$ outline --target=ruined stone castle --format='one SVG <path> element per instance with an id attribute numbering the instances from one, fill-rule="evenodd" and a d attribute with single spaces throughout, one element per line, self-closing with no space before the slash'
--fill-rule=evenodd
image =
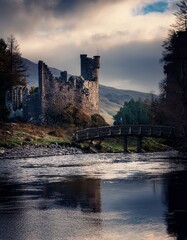
<path id="1" fill-rule="evenodd" d="M 64 109 L 71 105 L 82 110 L 86 114 L 90 116 L 99 113 L 99 83 L 98 79 L 100 66 L 100 56 L 94 56 L 93 58 L 89 58 L 86 54 L 80 54 L 81 70 L 81 76 L 72 76 L 68 77 L 67 71 L 63 71 L 58 78 L 53 76 L 48 67 L 43 61 L 38 61 L 38 87 L 31 93 L 29 92 L 27 87 L 19 86 L 13 87 L 11 92 L 7 92 L 6 102 L 9 109 L 11 113 L 9 117 L 20 117 L 27 121 L 37 120 L 44 121 L 49 116 L 55 116 L 63 113 Z"/>

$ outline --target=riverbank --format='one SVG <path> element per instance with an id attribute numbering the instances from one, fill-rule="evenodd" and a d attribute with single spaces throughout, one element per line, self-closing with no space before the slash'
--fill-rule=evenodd
<path id="1" fill-rule="evenodd" d="M 102 141 L 95 141 L 91 143 L 82 143 L 75 146 L 71 141 L 73 134 L 76 130 L 75 126 L 67 126 L 63 128 L 56 126 L 41 126 L 32 124 L 24 123 L 8 123 L 4 124 L 0 123 L 0 157 L 9 157 L 7 156 L 15 157 L 43 156 L 62 155 L 66 154 L 89 153 L 100 153 L 104 152 L 117 153 L 123 152 L 124 142 L 122 138 L 111 139 L 107 139 Z M 143 149 L 147 152 L 152 152 L 169 151 L 173 149 L 166 144 L 165 145 L 164 139 L 143 138 Z M 136 152 L 136 138 L 129 138 L 129 151 Z"/>
<path id="2" fill-rule="evenodd" d="M 52 144 L 50 144 L 46 146 L 33 145 L 31 146 L 29 145 L 19 146 L 7 149 L 8 148 L 0 148 L 0 159 L 11 158 L 20 158 L 37 157 L 54 156 L 69 155 L 82 154 L 83 152 L 81 149 L 74 147 L 66 145 Z"/>
<path id="3" fill-rule="evenodd" d="M 71 141 L 72 132 L 75 131 L 71 128 L 63 129 L 57 126 L 40 126 L 32 124 L 24 123 L 5 123 L 7 124 L 0 123 L 0 159 L 9 158 L 25 158 L 29 157 L 52 156 L 57 156 L 61 155 L 78 154 L 84 152 L 79 148 L 72 146 Z"/>
<path id="4" fill-rule="evenodd" d="M 50 144 L 57 144 L 55 143 L 64 144 L 70 144 L 72 135 L 75 130 L 73 127 L 59 128 L 61 127 L 55 126 L 44 126 L 27 123 L 0 123 L 0 147 L 9 148 L 27 145 L 33 145 L 46 146 Z"/>

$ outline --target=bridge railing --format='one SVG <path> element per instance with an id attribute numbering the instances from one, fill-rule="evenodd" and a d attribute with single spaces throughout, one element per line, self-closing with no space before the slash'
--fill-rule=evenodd
<path id="1" fill-rule="evenodd" d="M 159 137 L 167 138 L 171 136 L 173 133 L 174 128 L 166 126 L 160 126 L 154 125 L 150 126 L 142 125 L 131 125 L 133 126 L 128 125 L 124 126 L 108 126 L 93 128 L 89 128 L 79 131 L 76 132 L 73 137 L 73 140 L 78 141 L 92 140 L 95 139 L 112 137 L 119 136 L 132 136 Z"/>

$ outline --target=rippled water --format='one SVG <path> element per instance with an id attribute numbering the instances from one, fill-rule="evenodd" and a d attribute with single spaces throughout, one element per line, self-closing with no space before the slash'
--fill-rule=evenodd
<path id="1" fill-rule="evenodd" d="M 22 159 L 5 159 L 0 161 L 0 240 L 55 240 L 59 239 L 68 240 L 93 240 L 97 239 L 106 240 L 142 240 L 187 239 L 187 160 L 179 158 L 177 152 L 169 152 L 165 153 L 127 154 L 91 154 L 51 157 L 32 158 Z"/>

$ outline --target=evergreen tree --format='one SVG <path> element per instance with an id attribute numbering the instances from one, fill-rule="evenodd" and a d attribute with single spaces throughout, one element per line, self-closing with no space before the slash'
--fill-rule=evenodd
<path id="1" fill-rule="evenodd" d="M 4 40 L 5 39 L 0 39 L 0 120 L 5 120 L 7 118 L 8 114 L 8 110 L 6 109 L 5 102 L 5 94 L 9 84 L 8 85 L 9 80 L 7 72 L 8 68 L 8 60 L 7 49 L 7 45 Z"/>
<path id="2" fill-rule="evenodd" d="M 164 72 L 166 77 L 162 81 L 160 84 L 160 93 L 161 91 L 160 100 L 155 105 L 154 110 L 156 122 L 157 124 L 160 118 L 164 122 L 161 124 L 168 124 L 173 125 L 177 128 L 180 135 L 186 135 L 187 121 L 187 71 L 187 0 L 183 0 L 185 1 L 180 1 L 177 5 L 180 9 L 175 13 L 176 19 L 176 23 L 172 27 L 172 28 L 169 32 L 168 38 L 164 41 L 163 46 L 163 53 L 161 61 L 163 65 Z"/>
<path id="3" fill-rule="evenodd" d="M 11 79 L 11 86 L 20 85 L 25 85 L 26 83 L 26 68 L 24 64 L 23 60 L 21 57 L 21 55 L 18 43 L 16 39 L 12 34 L 9 38 L 8 36 L 7 45 L 7 49 L 9 61 L 9 72 Z"/>
<path id="4" fill-rule="evenodd" d="M 151 103 L 149 100 L 143 101 L 142 102 L 140 98 L 138 101 L 134 101 L 134 99 L 132 99 L 128 102 L 125 102 L 123 107 L 121 108 L 120 109 L 114 117 L 115 123 L 115 124 L 119 125 L 121 124 L 125 125 L 132 124 L 134 125 L 141 124 L 147 125 L 145 124 L 151 124 L 152 116 L 151 107 Z"/>
<path id="5" fill-rule="evenodd" d="M 187 27 L 187 1 L 185 0 L 180 1 L 178 4 L 175 4 L 178 6 L 178 10 L 175 14 L 176 18 L 176 22 L 173 26 L 173 28 L 177 31 L 185 31 Z"/>
<path id="6" fill-rule="evenodd" d="M 20 51 L 19 50 L 19 46 L 14 36 L 10 36 L 7 41 L 7 44 L 4 39 L 0 38 L 0 121 L 5 121 L 9 113 L 5 103 L 6 92 L 11 89 L 12 86 L 21 85 L 25 85 L 26 83 L 26 69 L 22 60 Z"/>

